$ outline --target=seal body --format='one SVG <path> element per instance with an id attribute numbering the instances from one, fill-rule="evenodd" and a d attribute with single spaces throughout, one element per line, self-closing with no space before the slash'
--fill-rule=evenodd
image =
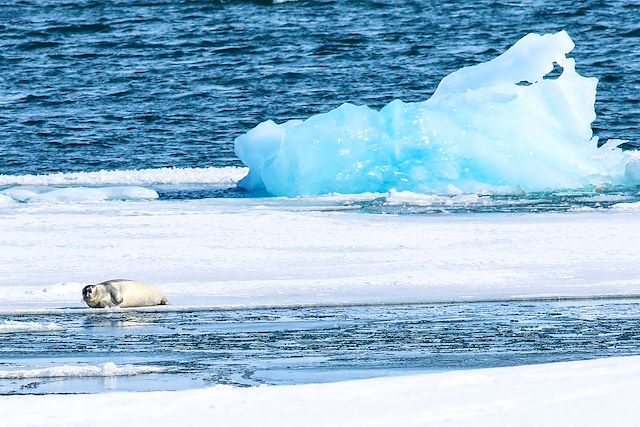
<path id="1" fill-rule="evenodd" d="M 94 308 L 117 307 L 136 307 L 162 305 L 169 304 L 163 293 L 150 285 L 131 280 L 123 279 L 115 279 L 92 285 L 85 286 L 82 291 L 82 296 L 87 305 Z"/>

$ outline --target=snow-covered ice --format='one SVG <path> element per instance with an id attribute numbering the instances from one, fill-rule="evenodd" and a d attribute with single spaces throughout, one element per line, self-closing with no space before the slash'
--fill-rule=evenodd
<path id="1" fill-rule="evenodd" d="M 588 361 L 441 373 L 324 384 L 235 388 L 225 386 L 178 392 L 116 393 L 92 395 L 0 396 L 0 407 L 3 427 L 44 426 L 130 426 L 137 425 L 170 426 L 181 425 L 288 426 L 449 426 L 565 426 L 600 427 L 604 425 L 635 426 L 640 415 L 636 397 L 640 389 L 640 357 L 629 357 Z"/>
<path id="2" fill-rule="evenodd" d="M 59 188 L 43 186 L 16 186 L 0 191 L 0 196 L 12 198 L 15 202 L 30 203 L 56 203 L 79 202 L 94 202 L 114 200 L 150 200 L 159 198 L 158 193 L 154 190 L 138 186 L 91 187 L 73 187 Z"/>
<path id="3" fill-rule="evenodd" d="M 12 333 L 29 332 L 55 332 L 60 331 L 64 329 L 61 325 L 56 324 L 52 322 L 45 323 L 35 322 L 29 322 L 19 321 L 5 320 L 0 323 L 0 334 Z"/>
<path id="4" fill-rule="evenodd" d="M 160 367 L 150 366 L 135 366 L 131 365 L 119 366 L 112 362 L 105 362 L 98 366 L 55 366 L 47 368 L 37 369 L 26 369 L 0 370 L 0 379 L 51 378 L 78 377 L 105 377 L 128 376 L 162 372 L 164 369 Z"/>
<path id="5" fill-rule="evenodd" d="M 175 306 L 221 307 L 305 304 L 382 303 L 451 301 L 570 296 L 640 295 L 640 269 L 633 249 L 640 239 L 640 218 L 634 209 L 547 214 L 418 216 L 370 215 L 346 211 L 331 212 L 321 197 L 314 211 L 314 200 L 216 199 L 193 201 L 149 201 L 49 204 L 23 204 L 0 209 L 0 310 L 68 308 L 85 308 L 80 292 L 84 285 L 114 278 L 130 278 L 158 286 Z"/>
<path id="6" fill-rule="evenodd" d="M 109 171 L 60 173 L 37 175 L 0 175 L 0 186 L 19 186 L 90 185 L 94 186 L 117 185 L 133 185 L 138 186 L 152 184 L 192 184 L 233 185 L 249 172 L 247 168 L 233 167 L 223 167 L 217 168 L 211 167 L 209 168 L 167 168 Z"/>

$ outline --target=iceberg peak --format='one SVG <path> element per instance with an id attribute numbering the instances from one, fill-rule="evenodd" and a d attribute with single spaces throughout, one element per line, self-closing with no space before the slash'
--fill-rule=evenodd
<path id="1" fill-rule="evenodd" d="M 575 46 L 567 32 L 563 30 L 555 34 L 549 34 L 541 35 L 533 33 L 527 34 L 503 54 L 489 61 L 470 67 L 465 67 L 450 74 L 441 81 L 436 90 L 434 97 L 457 93 L 480 88 L 503 84 L 517 84 L 521 82 L 536 83 L 552 71 L 554 62 L 563 67 L 567 62 L 566 54 L 572 51 Z"/>

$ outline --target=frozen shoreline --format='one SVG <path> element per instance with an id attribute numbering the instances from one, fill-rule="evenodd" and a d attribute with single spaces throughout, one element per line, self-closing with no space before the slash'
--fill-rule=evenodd
<path id="1" fill-rule="evenodd" d="M 117 393 L 91 395 L 1 396 L 0 403 L 4 426 L 46 425 L 51 426 L 85 426 L 89 419 L 92 426 L 135 425 L 173 426 L 178 424 L 189 425 L 208 425 L 315 426 L 374 426 L 391 425 L 414 426 L 474 426 L 481 425 L 504 426 L 566 425 L 599 426 L 605 425 L 634 426 L 640 411 L 635 403 L 640 373 L 640 356 L 542 365 L 451 372 L 324 384 L 238 388 L 224 386 L 177 392 Z"/>

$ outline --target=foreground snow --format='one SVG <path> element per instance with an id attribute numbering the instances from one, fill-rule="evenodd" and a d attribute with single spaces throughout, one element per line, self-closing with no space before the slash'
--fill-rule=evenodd
<path id="1" fill-rule="evenodd" d="M 557 214 L 404 216 L 363 214 L 345 211 L 343 202 L 330 199 L 217 199 L 198 201 L 157 201 L 43 204 L 13 204 L 0 208 L 0 312 L 87 309 L 79 294 L 84 285 L 114 278 L 130 278 L 155 284 L 166 293 L 173 305 L 162 309 L 307 304 L 335 304 L 455 301 L 549 297 L 640 296 L 640 269 L 635 248 L 640 238 L 640 215 L 636 205 L 621 205 L 618 209 Z M 634 400 L 640 388 L 640 357 L 444 373 L 328 384 L 240 389 L 225 387 L 176 392 L 0 397 L 1 426 L 146 425 L 329 425 L 333 426 L 394 425 L 519 425 L 634 425 L 640 412 Z M 42 324 L 0 324 L 4 330 L 58 328 L 44 318 Z"/>
<path id="2" fill-rule="evenodd" d="M 182 425 L 287 426 L 584 426 L 634 426 L 640 414 L 636 398 L 640 388 L 640 356 L 568 363 L 454 372 L 315 385 L 233 388 L 225 386 L 180 392 L 118 393 L 95 395 L 65 395 L 0 397 L 0 410 L 3 426 L 118 426 L 151 425 L 155 427 Z"/>

